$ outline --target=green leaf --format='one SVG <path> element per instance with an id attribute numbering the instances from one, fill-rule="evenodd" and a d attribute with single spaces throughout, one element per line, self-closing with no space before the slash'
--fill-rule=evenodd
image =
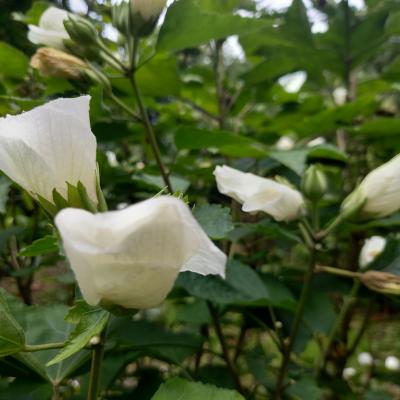
<path id="1" fill-rule="evenodd" d="M 142 94 L 146 96 L 170 96 L 179 94 L 181 83 L 178 71 L 177 63 L 176 59 L 165 54 L 162 54 L 155 57 L 143 67 L 138 70 L 137 75 L 137 79 Z"/>
<path id="2" fill-rule="evenodd" d="M 184 126 L 177 129 L 175 133 L 175 143 L 179 150 L 180 149 L 201 150 L 207 148 L 213 148 L 218 149 L 221 154 L 236 157 L 252 157 L 261 158 L 265 157 L 268 153 L 263 144 L 253 139 L 238 135 L 233 134 L 225 131 L 215 130 L 211 131 Z"/>
<path id="3" fill-rule="evenodd" d="M 58 355 L 48 362 L 47 366 L 53 365 L 62 361 L 76 353 L 85 347 L 92 337 L 100 334 L 108 322 L 110 314 L 102 309 L 88 306 L 86 307 L 79 306 L 79 312 L 81 316 L 76 327 L 70 335 L 65 346 Z M 74 314 L 74 320 L 78 319 L 77 318 L 75 309 Z M 68 314 L 70 319 L 72 314 Z"/>
<path id="4" fill-rule="evenodd" d="M 9 78 L 22 79 L 26 74 L 28 70 L 29 65 L 29 61 L 26 55 L 21 52 L 15 48 L 4 42 L 0 42 L 0 60 L 3 60 L 0 64 L 0 75 Z"/>
<path id="5" fill-rule="evenodd" d="M 162 177 L 158 175 L 157 176 L 144 173 L 140 174 L 137 174 L 132 177 L 132 180 L 136 182 L 145 184 L 147 186 L 153 187 L 159 190 L 165 189 L 166 185 Z M 171 184 L 174 190 L 174 191 L 183 193 L 186 192 L 190 185 L 190 181 L 181 177 L 172 175 L 170 178 Z"/>
<path id="6" fill-rule="evenodd" d="M 169 8 L 163 25 L 159 35 L 157 47 L 161 50 L 178 50 L 195 47 L 201 44 L 206 43 L 213 39 L 221 39 L 233 35 L 240 35 L 250 33 L 261 29 L 269 24 L 268 22 L 249 18 L 243 18 L 237 15 L 227 14 L 205 11 L 199 8 L 194 0 L 180 0 L 173 3 Z"/>
<path id="7" fill-rule="evenodd" d="M 195 217 L 207 234 L 213 239 L 223 239 L 234 227 L 232 222 L 232 218 L 230 214 L 230 209 L 217 204 L 205 204 L 197 206 L 193 209 L 193 213 Z"/>
<path id="8" fill-rule="evenodd" d="M 381 117 L 364 123 L 361 127 L 352 129 L 352 132 L 358 135 L 365 135 L 365 136 L 381 140 L 382 137 L 387 136 L 397 136 L 400 130 L 400 120 L 395 118 Z"/>
<path id="9" fill-rule="evenodd" d="M 11 400 L 9 399 L 18 400 L 48 400 L 51 398 L 53 391 L 53 386 L 47 382 L 30 380 L 25 378 L 16 378 L 7 388 L 0 391 L 0 400 Z"/>
<path id="10" fill-rule="evenodd" d="M 261 277 L 253 270 L 249 267 L 234 260 L 228 262 L 225 279 L 215 276 L 202 276 L 194 273 L 188 272 L 181 273 L 176 282 L 176 286 L 184 289 L 190 294 L 196 297 L 214 302 L 218 304 L 225 305 L 231 304 L 236 305 L 259 306 L 271 305 L 291 309 L 295 308 L 295 302 L 293 297 L 289 290 L 282 284 L 274 278 L 267 276 Z"/>
<path id="11" fill-rule="evenodd" d="M 33 257 L 50 253 L 57 252 L 59 251 L 59 242 L 57 237 L 50 235 L 44 237 L 34 241 L 32 244 L 22 249 L 19 253 L 20 256 L 29 257 Z"/>
<path id="12" fill-rule="evenodd" d="M 323 391 L 317 385 L 315 381 L 310 378 L 304 377 L 289 387 L 287 391 L 292 398 L 296 400 L 305 400 L 303 399 L 312 400 L 319 400 L 323 398 Z"/>
<path id="13" fill-rule="evenodd" d="M 275 151 L 271 152 L 270 156 L 282 164 L 291 169 L 299 175 L 302 175 L 305 169 L 308 151 L 310 151 L 306 149 L 295 150 L 285 151 Z"/>
<path id="14" fill-rule="evenodd" d="M 187 333 L 174 332 L 166 329 L 158 324 L 147 321 L 134 321 L 130 318 L 112 318 L 108 330 L 108 335 L 107 339 L 109 343 L 115 343 L 119 351 L 119 345 L 122 351 L 138 351 L 141 356 L 149 356 L 170 362 L 179 364 L 189 357 L 197 352 L 201 349 L 204 340 L 199 336 Z"/>
<path id="15" fill-rule="evenodd" d="M 328 160 L 341 162 L 346 164 L 349 160 L 348 155 L 333 145 L 326 144 L 324 145 L 318 146 L 311 148 L 308 152 L 308 159 Z"/>
<path id="16" fill-rule="evenodd" d="M 195 382 L 190 382 L 180 378 L 172 378 L 162 385 L 152 398 L 152 400 L 175 400 L 179 399 L 196 400 L 245 400 L 240 394 L 233 390 L 221 389 L 214 386 Z"/>
<path id="17" fill-rule="evenodd" d="M 19 324 L 12 314 L 7 303 L 6 297 L 3 289 L 0 289 L 0 357 L 20 352 L 24 348 L 25 342 L 25 336 L 23 328 Z"/>

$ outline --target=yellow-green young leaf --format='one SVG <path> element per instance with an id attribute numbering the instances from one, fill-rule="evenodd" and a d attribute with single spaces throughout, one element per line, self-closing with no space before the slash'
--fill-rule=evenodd
<path id="1" fill-rule="evenodd" d="M 67 315 L 67 320 L 75 322 L 79 321 L 75 329 L 73 330 L 68 339 L 65 346 L 58 355 L 47 363 L 47 367 L 60 362 L 76 353 L 86 346 L 92 337 L 100 334 L 106 325 L 108 321 L 110 314 L 102 309 L 83 304 L 78 305 L 73 307 Z"/>
<path id="2" fill-rule="evenodd" d="M 198 400 L 244 400 L 244 397 L 234 390 L 223 389 L 210 385 L 194 382 L 190 382 L 180 378 L 172 378 L 162 385 L 161 386 L 152 398 L 152 400 L 175 400 L 179 399 Z"/>
<path id="3" fill-rule="evenodd" d="M 15 319 L 11 313 L 6 300 L 4 293 L 0 289 L 0 357 L 20 352 L 24 348 L 25 342 L 25 336 L 24 332 L 22 328 Z"/>

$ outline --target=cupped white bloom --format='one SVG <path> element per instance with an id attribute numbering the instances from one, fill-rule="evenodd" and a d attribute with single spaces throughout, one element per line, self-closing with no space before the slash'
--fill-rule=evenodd
<path id="1" fill-rule="evenodd" d="M 383 217 L 391 214 L 400 209 L 400 154 L 391 160 L 369 173 L 363 180 L 358 189 L 366 200 L 361 210 L 363 214 L 369 215 L 375 217 Z"/>
<path id="2" fill-rule="evenodd" d="M 283 136 L 277 141 L 276 145 L 275 145 L 278 150 L 282 150 L 284 151 L 293 149 L 295 145 L 295 142 L 291 137 L 287 136 Z"/>
<path id="3" fill-rule="evenodd" d="M 400 359 L 395 356 L 387 356 L 385 360 L 385 368 L 392 371 L 396 371 L 400 369 Z"/>
<path id="4" fill-rule="evenodd" d="M 302 212 L 304 204 L 304 200 L 300 192 L 291 188 L 286 185 L 278 183 L 270 179 L 260 177 L 250 173 L 245 173 L 227 166 L 217 166 L 214 172 L 219 192 L 228 196 L 234 199 L 243 205 L 242 209 L 246 212 L 252 212 L 261 211 L 270 215 L 278 221 L 290 221 L 299 218 Z"/>
<path id="5" fill-rule="evenodd" d="M 120 211 L 92 214 L 84 210 L 68 208 L 61 211 L 55 218 L 56 225 L 60 232 L 66 253 L 84 297 L 89 304 L 96 305 L 100 303 L 115 305 L 130 309 L 152 308 L 160 304 L 172 288 L 179 271 L 191 271 L 203 275 L 214 274 L 224 277 L 226 257 L 212 242 L 201 228 L 184 202 L 171 196 L 161 196 L 137 204 Z"/>
<path id="6" fill-rule="evenodd" d="M 69 13 L 64 10 L 53 7 L 49 7 L 42 15 L 39 21 L 39 26 L 29 25 L 28 39 L 35 44 L 40 44 L 55 48 L 63 49 L 64 47 L 63 41 L 70 38 L 64 26 L 63 22 L 68 19 Z"/>
<path id="7" fill-rule="evenodd" d="M 85 187 L 89 196 L 93 201 L 97 202 L 96 189 L 96 139 L 90 129 L 89 110 L 90 96 L 82 96 L 77 98 L 63 99 L 58 99 L 16 116 L 9 116 L 0 119 L 0 170 L 26 190 L 36 199 L 38 195 L 53 203 L 53 190 L 56 189 L 63 197 L 67 198 L 67 182 L 75 187 L 80 181 Z"/>
<path id="8" fill-rule="evenodd" d="M 362 366 L 372 366 L 374 362 L 373 356 L 368 352 L 360 352 L 357 358 L 358 359 L 358 363 Z"/>
<path id="9" fill-rule="evenodd" d="M 149 20 L 153 18 L 157 18 L 161 13 L 166 5 L 167 1 L 165 0 L 131 0 L 132 7 L 134 12 L 139 12 L 144 20 Z"/>
<path id="10" fill-rule="evenodd" d="M 365 240 L 365 241 L 360 253 L 359 262 L 360 267 L 363 268 L 367 267 L 378 255 L 380 255 L 385 248 L 387 240 L 383 237 L 377 236 L 373 236 L 370 238 Z"/>

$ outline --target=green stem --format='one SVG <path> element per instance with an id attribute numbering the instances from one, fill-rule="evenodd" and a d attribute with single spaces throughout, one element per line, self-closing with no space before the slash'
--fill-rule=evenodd
<path id="1" fill-rule="evenodd" d="M 219 317 L 218 311 L 211 302 L 206 302 L 211 315 L 216 333 L 220 343 L 225 361 L 229 372 L 232 378 L 235 383 L 236 390 L 243 394 L 243 391 L 238 373 L 237 372 L 233 361 L 230 356 L 228 347 L 226 343 L 224 334 L 223 333 Z"/>
<path id="2" fill-rule="evenodd" d="M 311 287 L 314 271 L 316 255 L 315 245 L 310 250 L 310 261 L 308 269 L 305 276 L 304 283 L 299 300 L 287 345 L 284 350 L 282 363 L 279 371 L 274 399 L 278 400 L 282 399 L 284 388 L 285 380 L 293 347 L 299 331 L 303 317 L 305 306 Z"/>
<path id="3" fill-rule="evenodd" d="M 100 334 L 100 340 L 98 344 L 94 348 L 92 352 L 92 360 L 90 373 L 89 380 L 89 386 L 87 400 L 98 400 L 99 390 L 100 386 L 101 368 L 104 354 L 105 344 L 106 330 L 106 326 Z"/>
<path id="4" fill-rule="evenodd" d="M 127 105 L 112 93 L 108 93 L 109 98 L 117 105 L 122 109 L 129 115 L 134 118 L 137 122 L 142 122 L 142 120 L 140 116 L 139 116 L 128 107 L 130 106 Z"/>
<path id="5" fill-rule="evenodd" d="M 135 95 L 138 105 L 142 120 L 143 125 L 149 142 L 164 182 L 170 194 L 173 194 L 173 188 L 169 176 L 162 160 L 161 154 L 157 140 L 144 103 L 138 86 L 136 80 L 135 72 L 136 64 L 136 57 L 138 46 L 138 39 L 135 38 L 134 47 L 132 58 L 133 68 L 133 73 L 129 75 L 129 79 Z"/>
<path id="6" fill-rule="evenodd" d="M 320 376 L 323 370 L 325 369 L 328 357 L 333 344 L 338 332 L 344 321 L 356 297 L 361 285 L 361 283 L 358 279 L 354 281 L 351 291 L 344 302 L 341 308 L 340 312 L 331 331 L 329 335 L 327 344 L 323 353 L 317 369 L 317 376 Z"/>
<path id="7" fill-rule="evenodd" d="M 319 232 L 316 236 L 317 240 L 320 241 L 326 237 L 341 224 L 344 220 L 344 219 L 343 215 L 339 214 L 339 216 L 334 219 L 324 230 Z"/>
<path id="8" fill-rule="evenodd" d="M 315 268 L 315 272 L 324 272 L 336 275 L 343 276 L 350 278 L 359 278 L 362 274 L 362 273 L 350 271 L 345 269 L 336 268 L 327 266 L 318 266 Z"/>
<path id="9" fill-rule="evenodd" d="M 51 343 L 35 345 L 25 345 L 23 351 L 24 352 L 36 352 L 55 349 L 60 349 L 64 347 L 66 343 L 62 342 L 58 342 L 60 343 Z"/>

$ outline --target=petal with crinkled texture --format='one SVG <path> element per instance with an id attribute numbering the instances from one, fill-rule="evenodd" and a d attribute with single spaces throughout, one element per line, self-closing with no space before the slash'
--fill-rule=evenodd
<path id="1" fill-rule="evenodd" d="M 90 96 L 84 96 L 76 98 L 55 100 L 25 113 L 15 116 L 9 116 L 0 119 L 0 169 L 13 180 L 33 195 L 39 195 L 52 202 L 52 193 L 55 188 L 62 196 L 67 197 L 67 182 L 75 186 L 80 181 L 86 188 L 91 199 L 97 202 L 96 189 L 96 140 L 90 128 L 89 111 Z"/>
<path id="2" fill-rule="evenodd" d="M 168 196 L 162 196 L 136 204 L 120 211 L 116 211 L 99 214 L 94 214 L 78 209 L 64 209 L 57 215 L 55 221 L 63 240 L 65 251 L 86 301 L 93 305 L 103 302 L 129 308 L 138 309 L 155 307 L 163 301 L 172 288 L 179 271 L 191 271 L 202 275 L 215 274 L 224 277 L 226 257 L 209 239 L 196 221 L 187 205 L 181 200 Z"/>
<path id="3" fill-rule="evenodd" d="M 39 21 L 39 26 L 29 25 L 28 39 L 33 43 L 45 45 L 63 50 L 64 46 L 63 41 L 70 38 L 62 22 L 68 19 L 69 13 L 63 10 L 53 7 L 49 7 L 42 15 Z"/>
<path id="4" fill-rule="evenodd" d="M 299 218 L 302 212 L 304 201 L 301 193 L 283 184 L 278 183 L 270 179 L 260 177 L 250 173 L 245 173 L 227 166 L 217 166 L 214 172 L 219 192 L 228 196 L 234 199 L 243 205 L 242 209 L 246 212 L 254 212 L 261 211 L 270 215 L 278 221 L 290 221 Z"/>

